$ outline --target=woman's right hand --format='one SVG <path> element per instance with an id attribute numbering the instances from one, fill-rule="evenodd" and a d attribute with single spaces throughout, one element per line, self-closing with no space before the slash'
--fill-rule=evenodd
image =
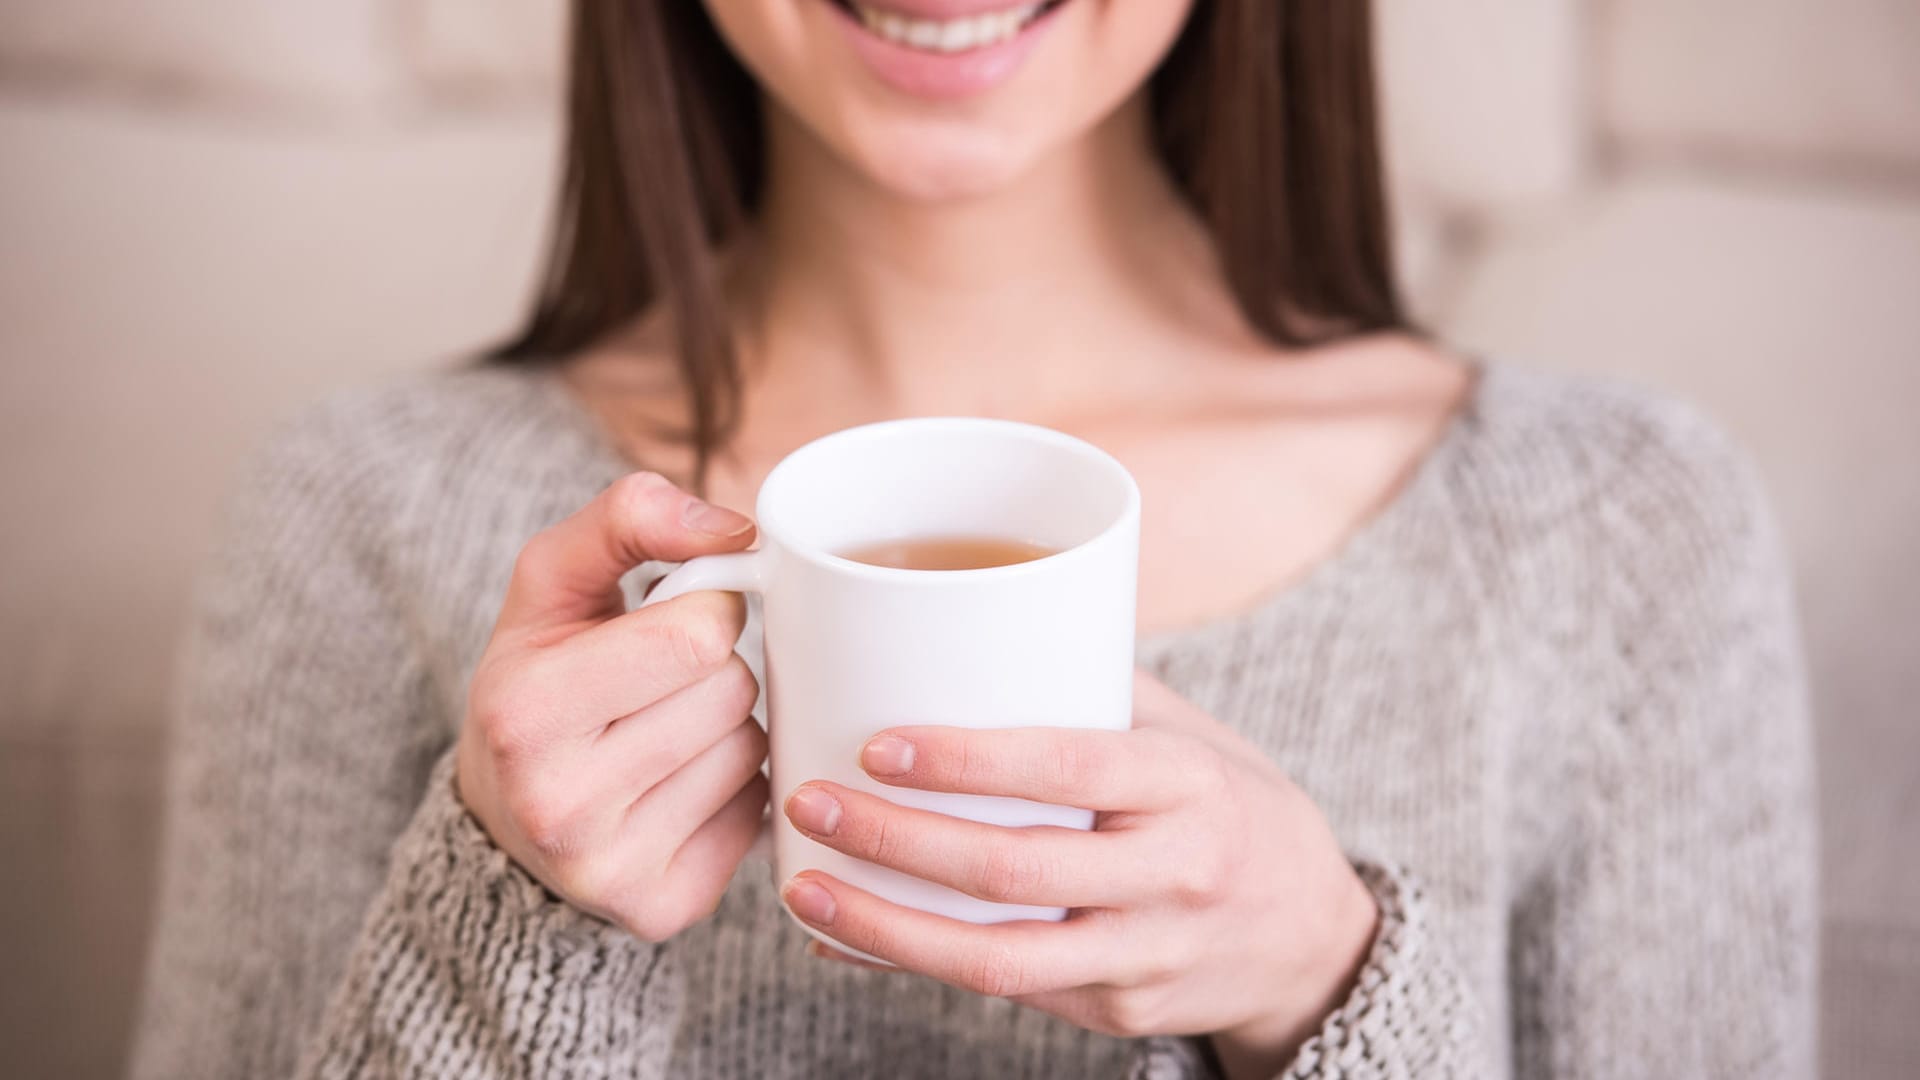
<path id="1" fill-rule="evenodd" d="M 499 847 L 556 895 L 649 941 L 662 941 L 712 912 L 760 827 L 768 790 L 760 769 L 767 750 L 765 734 L 749 715 L 759 687 L 734 647 L 744 621 L 744 602 L 734 593 L 701 592 L 629 612 L 618 582 L 628 570 L 650 559 L 678 560 L 747 548 L 755 532 L 748 517 L 695 499 L 654 473 L 635 473 L 615 482 L 578 513 L 533 537 L 518 556 L 502 611 L 474 676 L 456 752 L 458 795 Z"/>

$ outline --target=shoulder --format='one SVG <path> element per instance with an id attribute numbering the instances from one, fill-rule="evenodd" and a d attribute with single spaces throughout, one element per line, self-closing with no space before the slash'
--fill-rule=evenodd
<path id="1" fill-rule="evenodd" d="M 1632 384 L 1604 379 L 1553 374 L 1489 364 L 1462 424 L 1447 476 L 1453 505 L 1484 559 L 1500 563 L 1495 572 L 1525 577 L 1563 598 L 1568 587 L 1577 590 L 1583 603 L 1603 605 L 1628 622 L 1699 605 L 1726 605 L 1740 592 L 1781 592 L 1787 581 L 1787 563 L 1771 507 L 1749 455 L 1720 425 L 1686 402 Z"/>
<path id="2" fill-rule="evenodd" d="M 565 449 L 556 441 L 581 437 L 578 419 L 568 415 L 558 387 L 542 368 L 490 365 L 417 372 L 335 391 L 298 408 L 275 424 L 253 449 L 249 463 L 254 474 L 266 473 L 282 479 L 305 477 L 320 486 L 376 493 L 441 480 L 450 467 L 469 469 L 484 461 L 522 456 L 536 458 Z"/>
<path id="3" fill-rule="evenodd" d="M 1608 511 L 1616 504 L 1664 497 L 1667 502 L 1695 502 L 1710 510 L 1725 502 L 1742 503 L 1754 497 L 1754 473 L 1745 453 L 1725 430 L 1690 403 L 1629 383 L 1601 378 L 1555 374 L 1490 364 L 1461 422 L 1466 431 L 1463 465 L 1492 482 L 1525 485 L 1524 497 L 1510 500 L 1502 510 L 1517 523 L 1550 524 L 1557 516 Z"/>
<path id="4" fill-rule="evenodd" d="M 1649 541 L 1732 539 L 1761 527 L 1768 513 L 1758 474 L 1745 450 L 1727 431 L 1694 405 L 1643 387 L 1608 379 L 1547 373 L 1491 364 L 1460 423 L 1463 429 L 1452 476 L 1469 509 L 1518 534 L 1599 528 L 1611 534 L 1645 532 Z"/>
<path id="5" fill-rule="evenodd" d="M 399 464 L 452 453 L 484 433 L 510 433 L 531 424 L 553 421 L 553 390 L 541 369 L 490 365 L 416 372 L 336 390 L 299 407 L 274 424 L 255 449 L 254 458 L 286 465 L 349 469 L 374 464 Z"/>
<path id="6" fill-rule="evenodd" d="M 455 495 L 458 479 L 480 477 L 506 485 L 548 469 L 554 456 L 586 447 L 577 419 L 567 415 L 558 387 L 538 369 L 488 365 L 418 372 L 337 390 L 303 405 L 273 424 L 247 455 L 227 505 L 230 531 L 258 531 L 259 526 L 320 528 L 332 534 L 391 533 Z"/>

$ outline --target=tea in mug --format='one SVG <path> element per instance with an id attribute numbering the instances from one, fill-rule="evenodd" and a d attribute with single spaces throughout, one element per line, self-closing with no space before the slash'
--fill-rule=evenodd
<path id="1" fill-rule="evenodd" d="M 940 536 L 897 539 L 865 545 L 839 553 L 843 558 L 880 567 L 915 570 L 960 570 L 979 569 L 1024 563 L 1057 553 L 1057 549 L 1025 541 L 994 537 L 966 536 Z"/>

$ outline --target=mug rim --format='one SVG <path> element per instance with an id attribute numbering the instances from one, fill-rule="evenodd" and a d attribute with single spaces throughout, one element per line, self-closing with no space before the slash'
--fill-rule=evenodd
<path id="1" fill-rule="evenodd" d="M 820 568 L 852 576 L 899 584 L 974 583 L 1041 572 L 1110 542 L 1139 520 L 1141 497 L 1133 475 L 1111 454 L 1086 440 L 1042 425 L 997 418 L 960 416 L 898 418 L 858 425 L 821 435 L 790 452 L 766 475 L 756 499 L 755 517 L 762 536 L 793 555 Z M 769 514 L 769 497 L 782 477 L 801 466 L 794 464 L 824 444 L 853 440 L 873 440 L 893 435 L 903 428 L 974 432 L 1016 436 L 1078 454 L 1121 478 L 1124 496 L 1121 508 L 1098 532 L 1079 543 L 1035 559 L 997 566 L 954 570 L 934 570 L 879 566 L 849 559 L 813 545 L 795 543 L 777 514 Z"/>

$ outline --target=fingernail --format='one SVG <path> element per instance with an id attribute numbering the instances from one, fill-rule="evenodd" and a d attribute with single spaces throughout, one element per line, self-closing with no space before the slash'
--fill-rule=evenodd
<path id="1" fill-rule="evenodd" d="M 842 809 L 838 801 L 828 793 L 818 788 L 803 786 L 794 791 L 787 801 L 785 809 L 788 817 L 798 828 L 816 835 L 831 836 L 840 822 Z"/>
<path id="2" fill-rule="evenodd" d="M 725 538 L 738 536 L 753 528 L 753 522 L 745 516 L 729 509 L 713 505 L 697 498 L 690 498 L 683 511 L 682 522 L 687 528 L 712 536 Z"/>
<path id="3" fill-rule="evenodd" d="M 836 904 L 831 894 L 821 886 L 807 879 L 797 876 L 788 882 L 783 892 L 783 899 L 791 911 L 798 917 L 811 924 L 824 926 L 830 925 L 836 914 Z"/>
<path id="4" fill-rule="evenodd" d="M 911 770 L 914 759 L 914 746 L 910 741 L 895 736 L 884 735 L 868 740 L 861 753 L 861 766 L 872 776 L 895 776 L 905 774 Z"/>

